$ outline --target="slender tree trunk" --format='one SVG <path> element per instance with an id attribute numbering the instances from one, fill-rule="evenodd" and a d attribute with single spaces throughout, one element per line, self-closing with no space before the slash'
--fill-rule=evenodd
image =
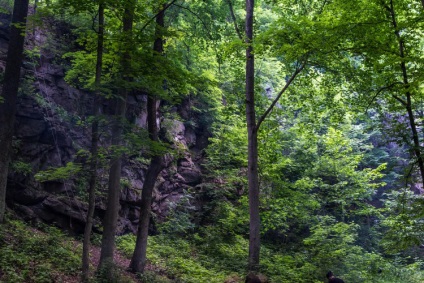
<path id="1" fill-rule="evenodd" d="M 143 273 L 146 263 L 147 242 L 148 238 L 148 231 L 150 219 L 152 196 L 153 189 L 156 181 L 157 177 L 163 168 L 162 156 L 157 156 L 152 158 L 146 175 L 146 179 L 143 185 L 142 198 L 141 200 L 139 224 L 136 243 L 133 255 L 129 266 L 132 272 L 137 273 Z"/>
<path id="2" fill-rule="evenodd" d="M 252 45 L 253 35 L 254 0 L 246 0 L 246 11 L 245 30 L 247 47 L 246 52 L 246 116 L 248 136 L 248 179 L 249 201 L 249 213 L 250 217 L 249 234 L 249 249 L 248 268 L 249 274 L 246 278 L 246 282 L 251 282 L 250 273 L 256 273 L 259 271 L 260 256 L 260 194 L 259 184 L 258 161 L 258 131 L 262 123 L 272 110 L 282 95 L 292 83 L 300 72 L 306 67 L 306 60 L 299 65 L 263 115 L 256 122 L 255 105 L 254 80 L 254 54 Z"/>
<path id="3" fill-rule="evenodd" d="M 424 186 L 424 163 L 423 158 L 421 152 L 421 148 L 418 133 L 416 126 L 415 117 L 412 108 L 411 99 L 411 95 L 408 91 L 407 94 L 407 103 L 408 105 L 406 110 L 407 110 L 409 121 L 413 138 L 413 145 L 414 143 L 413 150 L 415 155 L 417 159 L 418 167 L 420 172 L 422 185 L 423 184 Z"/>
<path id="4" fill-rule="evenodd" d="M 401 59 L 400 67 L 402 72 L 403 83 L 405 88 L 406 102 L 403 103 L 405 107 L 408 115 L 410 128 L 411 128 L 413 144 L 413 149 L 418 165 L 421 177 L 421 182 L 424 187 L 424 158 L 422 157 L 420 141 L 416 125 L 415 118 L 412 107 L 412 94 L 410 90 L 410 86 L 408 78 L 408 74 L 406 64 L 405 45 L 403 39 L 400 35 L 399 29 L 394 8 L 393 1 L 390 1 L 390 6 L 385 8 L 389 10 L 392 23 L 399 46 L 399 55 Z"/>
<path id="5" fill-rule="evenodd" d="M 0 101 L 0 223 L 4 222 L 4 217 L 6 206 L 6 194 L 8 170 L 10 161 L 12 140 L 14 132 L 14 126 L 16 110 L 17 96 L 19 86 L 20 70 L 23 58 L 24 41 L 25 37 L 24 35 L 26 23 L 26 19 L 28 10 L 28 4 L 29 0 L 15 0 L 12 19 L 11 30 L 6 65 Z"/>
<path id="6" fill-rule="evenodd" d="M 101 98 L 99 88 L 100 90 L 102 71 L 103 48 L 104 34 L 104 2 L 99 2 L 98 12 L 99 20 L 97 52 L 96 72 L 95 79 L 95 90 L 93 106 L 93 112 L 94 120 L 92 124 L 91 158 L 90 167 L 89 195 L 88 208 L 84 233 L 82 263 L 82 282 L 88 282 L 89 278 L 89 253 L 91 244 L 90 240 L 92 229 L 95 206 L 95 195 L 97 180 L 98 152 L 98 142 L 99 138 L 98 127 L 98 118 L 100 111 L 100 104 Z"/>
<path id="7" fill-rule="evenodd" d="M 161 155 L 152 157 L 149 167 L 147 171 L 145 181 L 143 185 L 140 209 L 140 217 L 138 230 L 136 244 L 130 265 L 131 270 L 136 273 L 143 273 L 146 263 L 146 257 L 148 233 L 150 219 L 151 209 L 152 195 L 155 183 L 159 174 L 163 168 L 163 156 Z M 157 99 L 153 96 L 149 96 L 147 106 L 148 130 L 150 139 L 154 142 L 158 142 L 157 111 Z M 161 55 L 163 52 L 163 39 L 161 30 L 164 26 L 164 21 L 166 5 L 163 8 L 156 18 L 156 29 L 155 33 L 156 37 L 153 49 L 156 55 Z"/>
<path id="8" fill-rule="evenodd" d="M 34 15 L 35 15 L 37 11 L 38 5 L 39 0 L 34 0 Z M 424 0 L 421 0 L 423 1 L 424 1 Z"/>
<path id="9" fill-rule="evenodd" d="M 99 269 L 105 268 L 108 277 L 111 277 L 112 268 L 109 265 L 113 263 L 113 257 L 115 246 L 115 237 L 119 208 L 120 186 L 121 170 L 122 158 L 120 154 L 116 154 L 112 159 L 109 174 L 107 208 L 103 222 L 103 234 L 101 246 L 101 252 L 99 265 Z M 112 137 L 112 145 L 119 147 L 122 145 L 122 123 L 125 119 L 126 107 L 126 103 L 128 92 L 127 86 L 123 86 L 117 99 L 115 115 L 115 121 L 111 131 Z M 135 1 L 131 0 L 127 5 L 124 12 L 123 23 L 123 32 L 127 39 L 131 38 L 133 23 L 135 5 Z M 126 44 L 122 47 L 124 51 L 122 57 L 121 63 L 122 67 L 122 76 L 124 81 L 130 81 L 131 49 L 132 44 L 125 40 Z"/>
<path id="10" fill-rule="evenodd" d="M 254 85 L 254 59 L 252 43 L 253 35 L 254 0 L 246 0 L 246 19 L 245 28 L 247 48 L 246 49 L 246 113 L 248 137 L 248 178 L 249 200 L 250 225 L 249 230 L 249 249 L 248 270 L 254 272 L 258 271 L 259 265 L 260 243 L 260 227 L 259 204 L 259 188 L 258 165 L 258 151 L 257 132 L 255 110 Z"/>

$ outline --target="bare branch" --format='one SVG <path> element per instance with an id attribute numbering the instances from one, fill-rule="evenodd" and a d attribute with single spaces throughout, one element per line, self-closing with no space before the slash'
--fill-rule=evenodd
<path id="1" fill-rule="evenodd" d="M 259 119 L 256 125 L 256 130 L 258 130 L 261 124 L 269 114 L 272 110 L 282 95 L 288 88 L 297 76 L 304 68 L 306 64 L 307 63 L 302 63 L 295 71 L 292 75 L 287 81 L 285 85 L 282 89 L 277 95 L 271 104 L 265 112 Z"/>
<path id="2" fill-rule="evenodd" d="M 233 6 L 231 0 L 227 0 L 229 6 L 230 12 L 234 25 L 236 33 L 241 41 L 242 39 L 243 41 L 243 37 L 237 24 L 237 20 L 234 11 Z"/>

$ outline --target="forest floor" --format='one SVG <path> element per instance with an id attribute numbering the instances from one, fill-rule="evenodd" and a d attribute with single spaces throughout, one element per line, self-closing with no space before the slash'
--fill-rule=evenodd
<path id="1" fill-rule="evenodd" d="M 141 280 L 137 278 L 136 274 L 127 271 L 128 267 L 129 267 L 130 261 L 127 257 L 117 250 L 115 250 L 114 257 L 114 262 L 120 274 L 127 279 L 131 279 L 134 282 L 142 282 Z M 100 259 L 101 248 L 97 246 L 93 245 L 92 244 L 90 251 L 90 265 L 92 266 L 93 274 L 91 274 L 91 277 L 94 277 L 94 271 L 96 270 L 99 263 Z M 78 280 L 77 281 L 73 281 L 69 283 L 80 282 L 79 278 L 74 278 Z"/>
<path id="2" fill-rule="evenodd" d="M 134 282 L 143 282 L 138 278 L 137 278 L 136 274 L 127 271 L 128 266 L 130 265 L 130 261 L 127 257 L 117 250 L 115 250 L 114 256 L 113 260 L 121 275 L 126 278 L 130 279 Z M 92 245 L 90 249 L 90 260 L 91 272 L 90 277 L 93 278 L 95 270 L 96 270 L 100 260 L 100 247 Z M 62 282 L 67 283 L 77 283 L 81 282 L 79 273 L 78 275 L 67 275 L 62 277 Z M 76 245 L 80 244 L 79 242 L 75 242 Z M 146 267 L 149 269 L 149 266 Z"/>

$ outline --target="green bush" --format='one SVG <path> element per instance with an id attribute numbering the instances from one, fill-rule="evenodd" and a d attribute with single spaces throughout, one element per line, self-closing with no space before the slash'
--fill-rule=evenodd
<path id="1" fill-rule="evenodd" d="M 117 248 L 124 253 L 127 257 L 131 257 L 134 250 L 136 237 L 134 235 L 130 234 L 127 234 L 119 237 L 117 237 L 116 242 Z"/>
<path id="2" fill-rule="evenodd" d="M 42 171 L 39 171 L 39 172 L 35 174 L 35 179 L 40 182 L 52 181 L 57 180 L 66 180 L 76 175 L 82 170 L 82 165 L 71 162 L 67 162 L 66 166 L 54 168 L 50 168 L 46 170 Z"/>
<path id="3" fill-rule="evenodd" d="M 27 176 L 32 173 L 32 169 L 33 171 L 32 164 L 21 161 L 12 161 L 10 165 L 10 170 L 17 173 Z"/>

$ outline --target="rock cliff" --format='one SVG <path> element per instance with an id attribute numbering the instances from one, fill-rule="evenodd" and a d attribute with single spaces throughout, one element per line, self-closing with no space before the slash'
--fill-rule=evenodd
<path id="1" fill-rule="evenodd" d="M 9 174 L 7 200 L 8 206 L 29 221 L 53 223 L 76 233 L 82 233 L 84 225 L 87 207 L 84 201 L 86 194 L 87 184 L 84 180 L 85 160 L 79 153 L 89 149 L 91 134 L 88 119 L 91 110 L 92 94 L 69 85 L 64 78 L 67 64 L 61 56 L 61 46 L 57 46 L 58 41 L 70 48 L 74 47 L 73 37 L 68 27 L 55 22 L 46 25 L 56 29 L 37 28 L 27 31 L 26 49 L 28 50 L 24 66 L 17 115 L 12 166 Z M 187 190 L 194 188 L 202 182 L 202 171 L 201 166 L 203 150 L 207 145 L 209 132 L 196 122 L 199 117 L 191 111 L 191 104 L 196 103 L 196 98 L 186 97 L 180 104 L 168 106 L 178 119 L 166 118 L 160 115 L 161 136 L 164 141 L 179 149 L 179 154 L 167 155 L 168 166 L 162 172 L 156 184 L 152 207 L 154 220 L 160 221 L 165 218 L 171 204 L 175 204 Z M 118 226 L 118 233 L 134 232 L 138 222 L 140 197 L 145 174 L 148 164 L 147 159 L 140 156 L 126 156 L 122 172 L 121 208 Z M 146 128 L 146 95 L 142 93 L 135 93 L 128 98 L 128 118 L 137 127 Z M 66 179 L 49 180 L 42 182 L 35 180 L 34 175 L 49 168 L 65 167 L 70 161 L 83 169 Z M 96 216 L 95 231 L 101 231 L 100 225 L 105 209 L 104 203 L 107 175 L 107 165 L 98 170 L 101 177 L 95 215 Z M 0 72 L 4 69 L 5 55 L 7 51 L 9 16 L 2 13 L 0 17 Z M 110 112 L 112 102 L 104 99 L 102 111 L 106 114 Z M 109 143 L 106 129 L 102 144 L 106 149 Z"/>

